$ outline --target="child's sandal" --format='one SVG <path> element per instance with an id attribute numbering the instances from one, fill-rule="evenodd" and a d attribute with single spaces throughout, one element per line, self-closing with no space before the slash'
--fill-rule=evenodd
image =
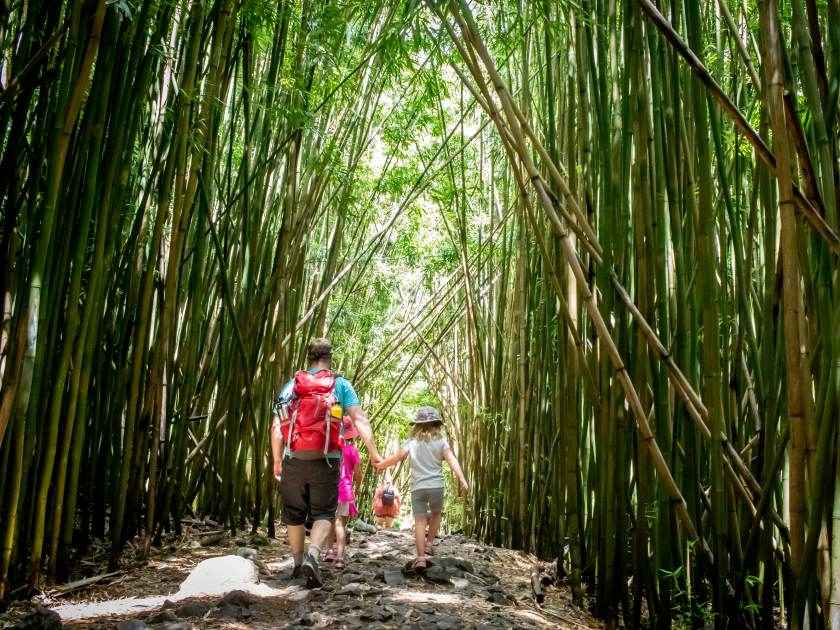
<path id="1" fill-rule="evenodd" d="M 340 571 L 344 569 L 345 567 L 345 561 L 343 558 L 337 557 L 334 561 L 333 566 L 335 569 Z"/>
<path id="2" fill-rule="evenodd" d="M 414 561 L 411 568 L 415 571 L 424 571 L 428 568 L 427 561 L 426 557 L 417 557 Z"/>

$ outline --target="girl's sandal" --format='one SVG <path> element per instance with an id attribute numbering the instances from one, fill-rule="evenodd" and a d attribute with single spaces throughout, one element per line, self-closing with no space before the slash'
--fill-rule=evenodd
<path id="1" fill-rule="evenodd" d="M 323 561 L 332 563 L 337 562 L 338 559 L 336 554 L 334 550 L 330 549 L 331 550 L 328 550 L 324 556 Z"/>
<path id="2" fill-rule="evenodd" d="M 340 571 L 344 570 L 345 566 L 345 560 L 342 558 L 337 557 L 334 561 L 333 566 L 335 569 Z"/>
<path id="3" fill-rule="evenodd" d="M 412 564 L 412 570 L 421 572 L 427 570 L 427 559 L 424 557 L 417 557 Z"/>

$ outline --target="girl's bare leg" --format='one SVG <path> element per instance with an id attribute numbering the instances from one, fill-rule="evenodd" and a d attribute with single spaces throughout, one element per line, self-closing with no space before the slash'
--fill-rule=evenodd
<path id="1" fill-rule="evenodd" d="M 428 545 L 432 546 L 438 533 L 442 518 L 442 513 L 440 512 L 432 513 L 432 514 L 429 520 L 428 535 Z"/>
<path id="2" fill-rule="evenodd" d="M 426 529 L 428 518 L 425 516 L 415 516 L 415 540 L 416 544 L 417 558 L 424 558 L 426 554 Z"/>
<path id="3" fill-rule="evenodd" d="M 335 538 L 335 549 L 337 558 L 342 559 L 344 556 L 346 541 L 345 517 L 336 516 L 334 524 Z"/>

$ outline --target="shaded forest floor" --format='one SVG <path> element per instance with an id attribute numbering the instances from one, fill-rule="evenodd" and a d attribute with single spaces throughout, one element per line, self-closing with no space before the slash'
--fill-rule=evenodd
<path id="1" fill-rule="evenodd" d="M 325 585 L 322 589 L 307 590 L 301 580 L 291 580 L 291 560 L 283 528 L 273 542 L 262 535 L 233 537 L 208 534 L 204 527 L 193 527 L 181 538 L 153 551 L 151 560 L 141 565 L 128 558 L 121 572 L 103 581 L 65 593 L 49 591 L 42 600 L 46 607 L 58 613 L 66 627 L 170 630 L 298 627 L 399 628 L 405 627 L 450 629 L 511 627 L 530 628 L 601 628 L 600 624 L 585 612 L 572 606 L 570 592 L 564 583 L 546 589 L 543 606 L 536 605 L 529 580 L 537 559 L 520 552 L 490 547 L 459 535 L 446 536 L 439 542 L 435 564 L 424 576 L 405 575 L 402 569 L 413 556 L 412 532 L 381 530 L 375 533 L 353 532 L 345 570 L 339 572 L 324 562 Z M 33 604 L 13 606 L 0 621 L 0 628 L 20 620 Z M 216 582 L 203 591 L 200 574 L 210 569 Z M 100 570 L 96 555 L 84 563 L 91 575 Z M 241 567 L 253 569 L 254 575 L 241 579 Z"/>

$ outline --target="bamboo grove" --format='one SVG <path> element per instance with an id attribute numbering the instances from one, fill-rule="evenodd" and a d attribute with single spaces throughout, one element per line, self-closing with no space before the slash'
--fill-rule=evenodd
<path id="1" fill-rule="evenodd" d="M 486 540 L 557 559 L 579 606 L 589 600 L 610 625 L 765 627 L 780 620 L 794 627 L 840 627 L 840 364 L 838 94 L 840 90 L 840 2 L 836 0 L 542 0 L 369 2 L 346 0 L 15 0 L 0 3 L 0 257 L 0 601 L 66 576 L 94 542 L 106 541 L 115 566 L 130 548 L 142 558 L 189 513 L 213 516 L 233 531 L 264 526 L 273 537 L 277 505 L 267 454 L 271 396 L 303 359 L 302 347 L 313 334 L 328 334 L 340 350 L 341 368 L 359 388 L 380 441 L 397 439 L 416 399 L 439 404 L 475 491 L 451 522 Z"/>

